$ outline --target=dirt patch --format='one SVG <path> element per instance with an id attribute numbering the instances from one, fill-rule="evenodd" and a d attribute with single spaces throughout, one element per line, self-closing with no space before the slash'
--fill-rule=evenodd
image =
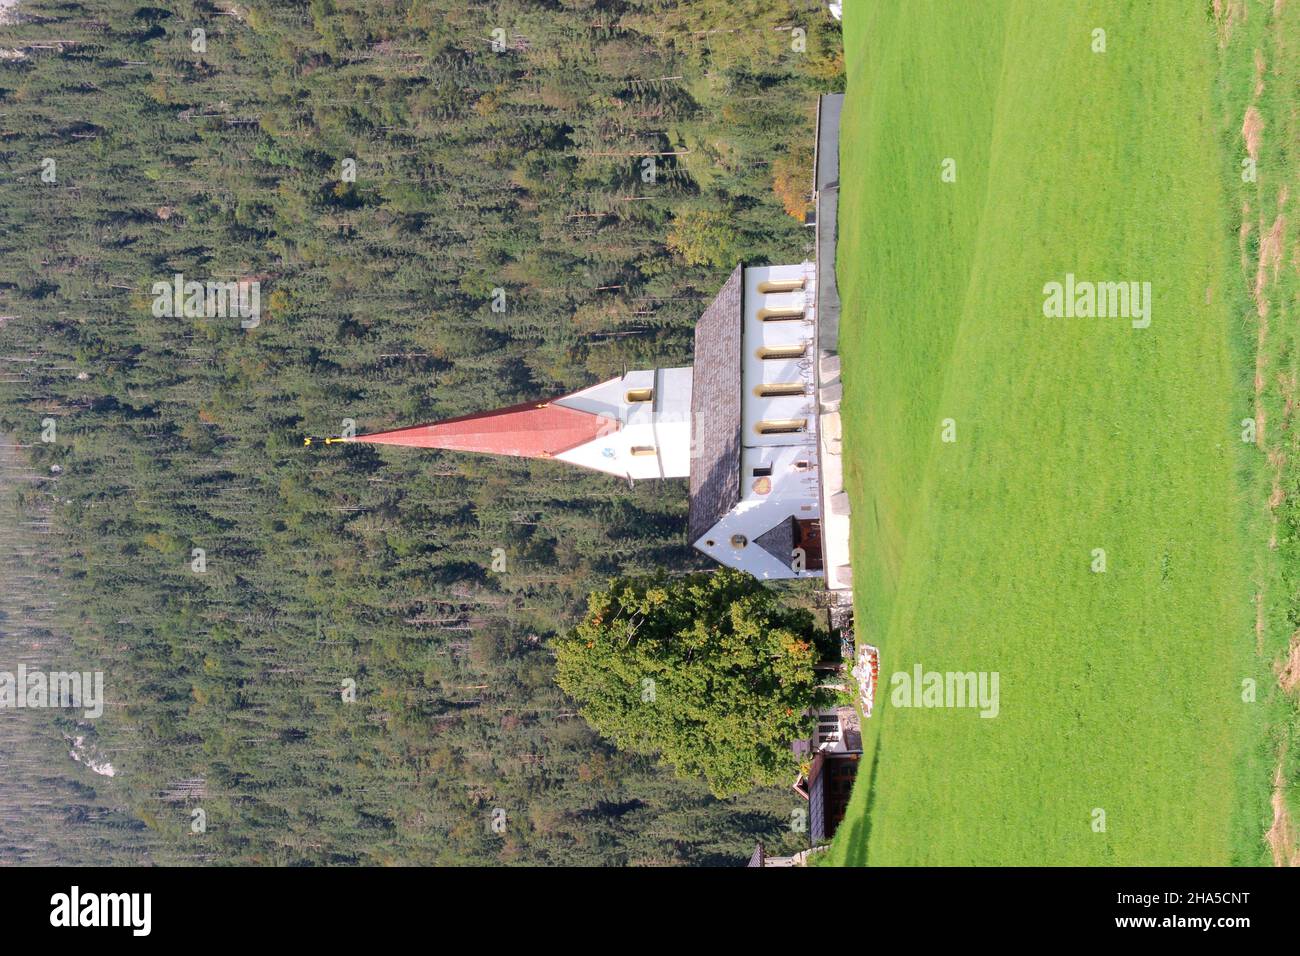
<path id="1" fill-rule="evenodd" d="M 1275 866 L 1300 866 L 1300 852 L 1297 848 L 1297 836 L 1295 826 L 1291 819 L 1285 803 L 1283 785 L 1282 759 L 1279 759 L 1273 779 L 1272 807 L 1274 816 L 1272 824 L 1266 835 L 1267 840 Z"/>
<path id="2" fill-rule="evenodd" d="M 1254 52 L 1255 83 L 1253 96 L 1257 98 L 1261 95 L 1264 89 L 1264 76 L 1266 69 L 1266 64 L 1262 52 L 1257 49 Z"/>
<path id="3" fill-rule="evenodd" d="M 1281 264 L 1286 222 L 1285 216 L 1279 215 L 1268 232 L 1260 235 L 1259 254 L 1254 290 L 1255 297 L 1259 299 L 1268 280 L 1268 270 L 1272 269 L 1273 281 L 1277 280 L 1278 272 Z"/>
<path id="4" fill-rule="evenodd" d="M 1288 374 L 1278 374 L 1278 390 L 1284 402 L 1283 417 L 1285 422 L 1289 422 L 1293 417 L 1297 404 L 1297 389 L 1299 384 L 1296 372 Z"/>
<path id="5" fill-rule="evenodd" d="M 1265 628 L 1265 615 L 1263 603 L 1263 592 L 1256 592 L 1254 596 L 1254 601 L 1256 609 L 1255 631 L 1257 652 L 1262 653 Z"/>
<path id="6" fill-rule="evenodd" d="M 1288 694 L 1294 693 L 1300 686 L 1300 629 L 1292 635 L 1289 647 L 1287 657 L 1280 670 L 1278 681 L 1280 687 Z"/>
<path id="7" fill-rule="evenodd" d="M 1286 224 L 1285 216 L 1279 214 L 1267 234 L 1261 234 L 1253 295 L 1259 320 L 1255 361 L 1255 371 L 1253 383 L 1255 395 L 1256 441 L 1258 448 L 1264 449 L 1266 418 L 1262 400 L 1268 366 L 1268 358 L 1265 346 L 1269 329 L 1268 318 L 1271 303 L 1264 293 L 1269 280 L 1270 267 L 1275 282 L 1281 263 Z M 1251 225 L 1244 220 L 1238 236 L 1243 250 L 1243 267 L 1245 263 L 1244 248 Z M 1274 510 L 1280 503 L 1280 488 L 1276 480 L 1269 501 L 1269 509 Z M 1270 547 L 1276 546 L 1271 539 Z"/>
<path id="8" fill-rule="evenodd" d="M 1247 110 L 1243 120 L 1242 134 L 1249 157 L 1253 160 L 1258 160 L 1260 142 L 1262 137 L 1263 123 L 1262 117 L 1257 108 L 1252 105 Z"/>

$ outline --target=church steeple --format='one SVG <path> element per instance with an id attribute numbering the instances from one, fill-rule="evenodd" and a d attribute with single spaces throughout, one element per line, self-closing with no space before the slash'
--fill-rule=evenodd
<path id="1" fill-rule="evenodd" d="M 529 402 L 509 407 L 454 418 L 433 423 L 361 435 L 346 440 L 367 443 L 441 449 L 534 458 L 552 458 L 588 442 L 602 434 L 618 430 L 619 422 L 552 402 Z"/>
<path id="2" fill-rule="evenodd" d="M 557 460 L 630 479 L 687 477 L 690 469 L 690 439 L 691 368 L 639 370 L 577 392 L 548 401 L 531 402 L 421 425 L 342 438 L 326 439 L 326 443 L 360 442 Z"/>
<path id="3" fill-rule="evenodd" d="M 628 479 L 689 478 L 688 540 L 700 551 L 721 563 L 765 579 L 813 577 L 823 575 L 821 407 L 817 376 L 816 269 L 812 262 L 767 266 L 737 266 L 695 324 L 694 366 L 637 370 L 566 395 L 424 424 L 324 440 L 328 443 L 355 442 L 554 460 Z M 835 546 L 846 552 L 846 531 L 839 531 Z M 841 469 L 836 451 L 829 465 Z"/>

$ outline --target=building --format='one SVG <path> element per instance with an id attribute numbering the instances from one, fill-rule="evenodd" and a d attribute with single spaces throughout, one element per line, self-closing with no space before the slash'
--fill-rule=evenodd
<path id="1" fill-rule="evenodd" d="M 692 367 L 641 369 L 568 395 L 419 426 L 354 436 L 350 441 L 552 459 L 631 480 L 683 478 L 689 481 L 688 538 L 695 547 L 720 563 L 766 579 L 821 576 L 823 567 L 820 534 L 821 499 L 818 472 L 816 382 L 813 367 L 816 274 L 813 262 L 774 266 L 736 266 L 696 325 L 694 363 Z"/>
<path id="2" fill-rule="evenodd" d="M 693 366 L 637 370 L 567 395 L 413 427 L 332 439 L 557 460 L 630 480 L 686 478 L 689 486 L 688 538 L 693 546 L 719 563 L 764 579 L 825 578 L 830 589 L 849 588 L 847 505 L 839 462 L 839 364 L 834 348 L 839 323 L 834 267 L 833 208 L 838 169 L 837 140 L 840 96 L 826 96 L 819 102 L 815 193 L 818 261 L 776 265 L 737 265 L 696 324 Z M 831 534 L 827 535 L 826 515 L 833 514 Z"/>
<path id="3" fill-rule="evenodd" d="M 800 769 L 793 783 L 793 789 L 808 802 L 808 831 L 811 845 L 815 846 L 832 838 L 847 809 L 863 748 L 859 713 L 853 706 L 833 706 L 808 712 L 814 718 L 813 731 L 809 738 L 792 742 L 791 747 L 800 761 Z M 841 661 L 821 663 L 817 668 L 825 674 L 821 686 L 829 691 L 844 692 L 849 685 L 844 681 L 846 665 Z"/>
<path id="4" fill-rule="evenodd" d="M 794 746 L 804 759 L 806 766 L 795 779 L 793 789 L 808 802 L 808 824 L 810 843 L 815 846 L 832 838 L 845 815 L 863 751 L 859 723 L 853 707 L 841 707 L 817 713 L 815 736 L 806 741 L 796 741 Z"/>
<path id="5" fill-rule="evenodd" d="M 845 816 L 863 753 L 860 715 L 853 706 L 833 706 L 808 711 L 814 720 L 814 729 L 807 739 L 792 741 L 791 748 L 799 759 L 800 768 L 791 788 L 808 803 L 807 827 L 810 848 L 789 858 L 767 856 L 761 843 L 756 848 L 747 866 L 754 867 L 806 866 L 807 855 L 826 848 Z M 867 695 L 861 678 L 858 682 L 863 706 L 862 716 L 870 717 L 875 680 L 876 648 L 867 646 L 869 654 L 859 656 L 871 686 L 871 692 Z M 823 662 L 817 668 L 826 675 L 822 687 L 842 692 L 847 686 L 843 680 L 846 665 L 841 662 Z M 841 634 L 851 652 L 853 636 Z M 859 669 L 855 668 L 852 676 L 858 677 Z"/>

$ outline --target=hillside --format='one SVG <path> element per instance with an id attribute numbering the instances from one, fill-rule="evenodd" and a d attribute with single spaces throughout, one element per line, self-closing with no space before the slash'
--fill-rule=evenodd
<path id="1" fill-rule="evenodd" d="M 1252 44 L 1294 33 L 1295 9 L 1279 16 L 1253 6 L 1229 48 L 1228 24 L 1184 4 L 1008 3 L 849 6 L 845 22 L 848 93 L 844 121 L 838 266 L 844 317 L 846 443 L 853 460 L 854 564 L 860 638 L 881 647 L 881 689 L 866 733 L 867 764 L 834 858 L 862 864 L 1246 865 L 1270 861 L 1266 833 L 1275 771 L 1281 793 L 1294 793 L 1293 713 L 1274 677 L 1295 620 L 1290 465 L 1268 495 L 1278 461 L 1287 460 L 1291 431 L 1249 385 L 1257 366 L 1254 238 L 1244 243 L 1257 215 L 1266 229 L 1295 181 L 1294 159 L 1272 163 L 1255 184 L 1242 183 Z M 920 672 L 997 674 L 1000 700 L 985 716 L 974 706 L 920 706 L 895 675 Z M 1137 282 L 1143 311 L 1105 317 L 1052 313 L 1049 284 Z M 1258 388 L 1286 387 L 1295 353 L 1282 343 Z M 1276 117 L 1288 116 L 1285 87 L 1254 68 Z M 1271 574 L 1268 617 L 1256 607 Z M 1285 150 L 1288 118 L 1269 148 Z"/>

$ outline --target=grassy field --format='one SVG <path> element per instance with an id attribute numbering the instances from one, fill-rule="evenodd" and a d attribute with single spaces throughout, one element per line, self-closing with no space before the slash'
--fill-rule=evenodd
<path id="1" fill-rule="evenodd" d="M 1300 37 L 1295 11 L 1256 2 L 1211 4 L 1011 0 L 977 3 L 847 4 L 844 27 L 849 82 L 842 134 L 840 276 L 858 635 L 883 651 L 877 713 L 863 726 L 867 757 L 830 859 L 853 864 L 1212 864 L 1268 862 L 1274 779 L 1283 810 L 1295 794 L 1296 720 L 1274 672 L 1295 626 L 1297 491 L 1289 425 L 1297 362 L 1293 246 L 1283 237 L 1277 264 L 1272 322 L 1291 309 L 1288 331 L 1262 339 L 1255 284 L 1261 234 L 1271 234 L 1285 178 L 1295 176 L 1295 62 L 1282 37 Z M 1044 286 L 1069 274 L 1094 282 L 1149 281 L 1153 295 L 1149 328 L 1123 318 L 1045 318 Z M 893 706 L 890 676 L 919 665 L 929 672 L 998 672 L 999 712 L 989 720 L 970 708 Z M 1243 114 L 1253 101 L 1266 122 L 1256 183 L 1241 182 Z M 1268 419 L 1249 445 L 1241 424 L 1258 406 Z M 1264 93 L 1258 93 L 1254 50 L 1264 47 Z M 1267 83 L 1271 60 L 1291 82 Z M 1256 390 L 1256 359 L 1265 365 L 1265 385 Z M 955 182 L 941 176 L 947 158 L 955 161 Z"/>

